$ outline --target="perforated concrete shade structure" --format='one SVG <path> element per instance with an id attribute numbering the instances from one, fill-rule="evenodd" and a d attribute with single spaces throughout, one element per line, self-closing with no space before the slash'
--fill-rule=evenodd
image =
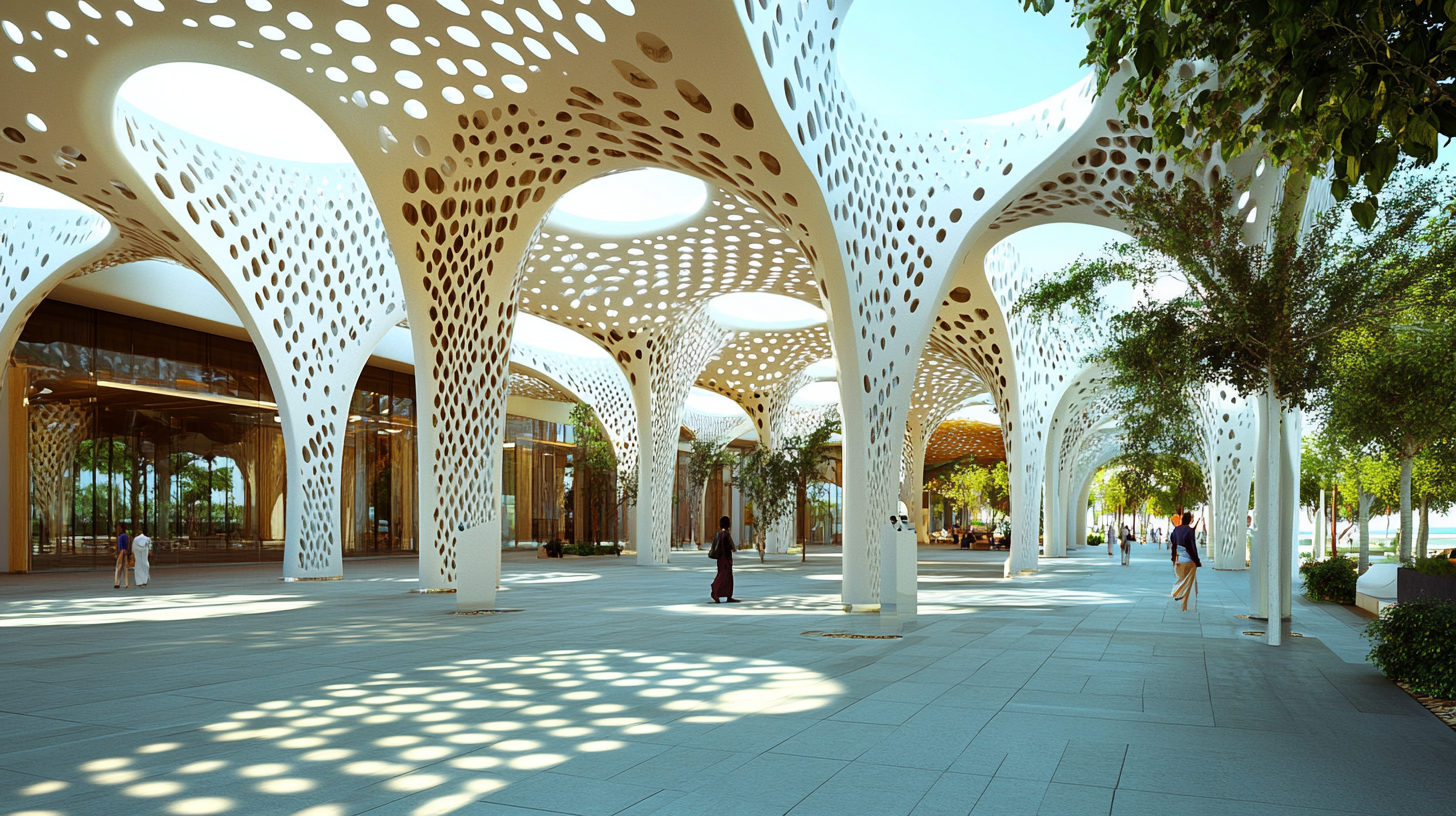
<path id="1" fill-rule="evenodd" d="M 971 458 L 978 463 L 995 462 L 1004 458 L 999 426 L 974 420 L 952 419 L 943 422 L 932 435 L 926 449 L 924 464 L 931 467 L 962 459 Z"/>
<path id="2" fill-rule="evenodd" d="M 771 442 L 808 364 L 834 353 L 841 393 L 845 484 L 843 603 L 856 606 L 878 601 L 878 532 L 901 498 L 907 433 L 927 438 L 945 407 L 918 393 L 990 391 L 1002 421 L 1016 530 L 1037 529 L 1051 418 L 1097 336 L 1007 316 L 1012 303 L 1038 277 L 1002 239 L 1030 225 L 1060 221 L 1113 226 L 1122 191 L 1144 174 L 1169 185 L 1184 172 L 1163 158 L 1132 151 L 1138 134 L 1115 115 L 1116 86 L 1094 99 L 1087 80 L 1039 104 L 997 117 L 911 126 L 861 111 L 837 70 L 836 41 L 849 1 L 680 3 L 673 0 L 414 0 L 400 2 L 118 0 L 44 5 L 4 0 L 5 58 L 0 64 L 0 166 L 88 204 L 96 215 L 7 220 L 5 242 L 47 255 L 24 280 L 7 252 L 6 342 L 12 344 L 23 314 L 64 277 L 143 257 L 172 259 L 206 275 L 236 309 L 277 392 L 289 459 L 286 577 L 338 576 L 338 466 L 346 396 L 376 341 L 405 316 L 412 331 L 419 405 L 421 582 L 428 588 L 456 587 L 461 608 L 492 607 L 499 567 L 499 453 L 512 364 L 528 370 L 511 342 L 518 309 L 588 334 L 616 360 L 632 396 L 578 384 L 543 380 L 594 403 L 621 454 L 635 443 L 641 490 L 634 537 L 642 564 L 668 560 L 671 472 L 687 389 L 700 382 L 739 401 Z M 249 73 L 284 89 L 319 113 L 353 157 L 353 166 L 296 165 L 217 148 L 119 104 L 115 92 L 131 74 L 155 64 L 199 59 Z M 666 167 L 712 185 L 705 208 L 677 226 L 611 239 L 554 228 L 547 216 L 563 194 L 607 172 Z M 788 295 L 823 307 L 830 319 L 822 333 L 745 337 L 707 313 L 712 296 L 741 290 Z M 1265 230 L 1277 174 L 1212 156 L 1197 173 L 1248 181 L 1251 237 Z M 1017 536 L 1006 574 L 1036 567 L 1036 537 Z M 739 363 L 739 349 L 776 349 L 778 359 L 757 373 Z M 919 375 L 957 370 L 942 388 Z"/>

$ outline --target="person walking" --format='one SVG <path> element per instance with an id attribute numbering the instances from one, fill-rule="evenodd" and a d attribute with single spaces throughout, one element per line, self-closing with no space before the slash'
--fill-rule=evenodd
<path id="1" fill-rule="evenodd" d="M 134 557 L 134 576 L 138 587 L 144 587 L 149 584 L 150 572 L 149 558 L 152 547 L 152 540 L 146 535 L 144 528 L 140 528 L 131 541 L 131 546 Z"/>
<path id="2" fill-rule="evenodd" d="M 1180 525 L 1170 533 L 1169 542 L 1177 580 L 1172 593 L 1175 600 L 1181 601 L 1181 611 L 1189 611 L 1191 601 L 1192 611 L 1197 611 L 1197 586 L 1196 571 L 1201 565 L 1195 533 L 1191 528 L 1192 516 L 1191 512 L 1185 512 L 1182 516 Z"/>
<path id="3" fill-rule="evenodd" d="M 1109 522 L 1106 532 L 1107 553 L 1110 558 L 1113 554 L 1114 540 L 1120 540 L 1120 537 L 1113 522 Z"/>
<path id="4" fill-rule="evenodd" d="M 731 519 L 724 515 L 720 520 L 720 527 L 709 550 L 709 557 L 715 559 L 717 566 L 717 571 L 710 589 L 711 596 L 714 603 L 721 603 L 720 598 L 724 598 L 729 603 L 741 602 L 732 596 L 733 588 L 732 558 L 735 546 L 730 533 Z"/>
<path id="5" fill-rule="evenodd" d="M 130 588 L 130 582 L 128 570 L 128 560 L 131 554 L 131 542 L 123 524 L 117 523 L 116 551 L 116 566 L 114 572 L 114 588 L 122 588 L 123 582 L 126 584 L 126 588 Z"/>
<path id="6" fill-rule="evenodd" d="M 1152 542 L 1156 545 L 1157 549 L 1161 550 L 1161 545 L 1162 541 L 1160 528 L 1154 527 L 1151 532 L 1151 536 Z"/>
<path id="7" fill-rule="evenodd" d="M 1124 567 L 1130 565 L 1130 555 L 1132 546 L 1136 541 L 1136 534 L 1129 527 L 1124 527 L 1121 544 L 1121 563 Z"/>

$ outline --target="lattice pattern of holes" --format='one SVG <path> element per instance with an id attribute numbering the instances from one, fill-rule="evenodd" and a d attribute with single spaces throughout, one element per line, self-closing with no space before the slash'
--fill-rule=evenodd
<path id="1" fill-rule="evenodd" d="M 47 515 L 47 535 L 55 535 L 53 514 L 61 510 L 60 503 L 64 496 L 65 482 L 77 455 L 79 443 L 84 440 L 90 431 L 90 412 L 88 408 L 67 403 L 36 403 L 28 407 L 28 450 L 30 481 L 36 505 Z"/>
<path id="2" fill-rule="evenodd" d="M 1126 204 L 1125 194 L 1144 174 L 1164 186 L 1170 185 L 1182 176 L 1180 167 L 1163 154 L 1140 155 L 1137 149 L 1149 124 L 1145 117 L 1134 127 L 1130 128 L 1117 118 L 1105 119 L 1099 133 L 1089 130 L 1083 137 L 1085 148 L 1068 160 L 1061 170 L 1053 170 L 1033 185 L 1029 191 L 1005 205 L 990 228 L 997 229 L 1037 216 L 1050 217 L 1064 214 L 1060 210 L 1082 208 L 1101 218 L 1110 219 Z M 1104 103 L 1098 106 L 1100 112 L 1108 108 Z"/>
<path id="3" fill-rule="evenodd" d="M 1253 474 L 1250 453 L 1243 450 L 1245 442 L 1254 450 L 1257 419 L 1252 405 L 1223 387 L 1195 388 L 1189 393 L 1199 412 L 1203 445 L 1192 456 L 1203 472 L 1212 514 L 1212 537 L 1216 564 L 1221 568 L 1242 568 L 1247 526 L 1245 518 L 1247 497 Z M 1072 387 L 1079 398 L 1062 401 L 1065 409 L 1057 419 L 1068 427 L 1061 436 L 1059 462 L 1053 466 L 1067 474 L 1058 486 L 1060 500 L 1053 503 L 1058 514 L 1067 514 L 1048 523 L 1050 529 L 1067 530 L 1067 544 L 1076 541 L 1081 496 L 1071 492 L 1080 489 L 1093 470 L 1121 451 L 1120 439 L 1116 432 L 1100 429 L 1112 415 L 1111 396 L 1097 396 L 1103 376 L 1085 373 Z"/>
<path id="4" fill-rule="evenodd" d="M 1106 388 L 1107 378 L 1097 366 L 1082 372 L 1063 393 L 1049 425 L 1046 480 L 1044 488 L 1046 518 L 1044 522 L 1044 555 L 1062 558 L 1075 540 L 1075 514 L 1078 508 L 1074 494 L 1080 487 L 1076 482 L 1072 464 L 1084 441 L 1113 415 L 1113 396 Z"/>
<path id="5" fill-rule="evenodd" d="M 769 88 L 774 89 L 777 109 L 799 141 L 805 161 L 813 167 L 844 242 L 840 249 L 849 293 L 835 308 L 848 311 L 853 323 L 836 328 L 846 410 L 856 415 L 845 447 L 864 464 L 845 462 L 851 472 L 860 467 L 867 481 L 862 525 L 846 520 L 846 572 L 846 600 L 865 603 L 878 596 L 878 555 L 870 541 L 898 497 L 899 462 L 911 386 L 903 374 L 913 369 L 932 316 L 930 308 L 942 288 L 957 246 L 1021 178 L 1012 176 L 1014 166 L 1032 167 L 1049 156 L 1082 122 L 1090 108 L 1090 84 L 1084 83 L 1016 117 L 970 123 L 949 123 L 932 133 L 905 133 L 859 112 L 837 71 L 833 48 L 846 5 L 748 1 L 740 9 Z M 850 579 L 863 562 L 868 580 Z"/>
<path id="6" fill-rule="evenodd" d="M 798 206 L 792 192 L 765 189 L 744 172 L 725 173 L 726 157 L 771 185 L 785 169 L 763 146 L 783 134 L 744 135 L 753 129 L 753 116 L 743 103 L 713 106 L 697 87 L 718 81 L 707 75 L 673 80 L 673 49 L 636 20 L 612 19 L 602 35 L 612 54 L 626 58 L 592 63 L 615 70 L 594 74 L 589 68 L 561 81 L 539 74 L 532 85 L 583 81 L 576 76 L 592 76 L 600 96 L 590 88 L 571 84 L 565 105 L 539 118 L 514 104 L 459 117 L 460 129 L 448 138 L 455 152 L 406 170 L 402 186 L 414 199 L 401 210 L 405 222 L 419 230 L 415 258 L 424 265 L 422 299 L 430 313 L 430 335 L 435 361 L 429 380 L 455 400 L 460 372 L 477 364 L 466 352 L 486 337 L 498 345 L 509 333 L 518 284 L 530 277 L 495 275 L 495 264 L 522 257 L 541 239 L 519 240 L 527 225 L 538 224 L 570 175 L 573 184 L 606 170 L 657 164 L 692 172 L 743 196 L 803 242 L 808 228 L 774 209 Z M 491 514 L 490 495 L 474 488 L 487 485 L 492 462 L 470 457 L 473 436 L 489 434 L 499 421 L 492 406 L 483 404 L 466 408 L 481 423 L 440 425 L 424 442 L 441 474 L 481 470 L 482 479 L 442 486 L 438 497 L 422 491 L 422 503 L 437 502 L 441 520 L 473 508 Z M 607 328 L 607 321 L 577 322 L 618 358 L 634 384 L 650 343 L 661 339 L 672 327 L 641 320 L 635 325 Z M 431 155 L 429 140 L 421 136 L 409 142 L 422 158 Z M 665 557 L 666 535 L 656 536 L 648 555 Z M 537 95 L 535 110 L 550 110 L 551 96 Z M 486 288 L 496 301 L 493 315 L 487 298 L 469 295 Z M 440 423 L 453 422 L 444 403 L 438 406 Z M 442 559 L 454 551 L 448 540 L 438 548 Z M 652 109 L 661 109 L 665 123 L 647 118 Z M 538 293 L 530 292 L 528 307 L 539 309 Z M 449 341 L 453 333 L 472 339 L 464 344 Z M 606 93 L 618 76 L 624 90 Z M 558 312 L 536 312 L 564 323 Z M 464 242 L 480 250 L 466 258 Z M 448 267 L 449 287 L 437 280 Z M 695 151 L 683 143 L 712 147 Z M 659 146 L 677 152 L 671 160 Z M 643 56 L 653 68 L 641 69 Z M 604 55 L 593 46 L 594 59 Z"/>
<path id="7" fill-rule="evenodd" d="M 695 440 L 700 440 L 719 447 L 726 445 L 752 428 L 752 423 L 746 415 L 724 415 L 703 413 L 688 405 L 683 412 L 683 426 L 691 432 Z M 701 513 L 706 483 L 688 485 L 686 498 L 689 516 L 694 522 L 690 535 L 697 537 L 709 520 L 703 519 Z M 717 528 L 715 524 L 705 529 L 712 530 Z"/>
<path id="8" fill-rule="evenodd" d="M 504 40 L 460 15 L 473 14 L 465 4 L 310 9 L 313 19 L 257 2 L 241 17 L 174 31 L 194 52 L 207 52 L 212 62 L 267 76 L 316 109 L 357 155 L 362 123 L 375 130 L 387 160 L 368 164 L 374 189 L 392 209 L 384 220 L 400 246 L 413 248 L 402 277 L 423 338 L 415 339 L 418 358 L 435 362 L 419 372 L 421 399 L 433 409 L 421 428 L 421 461 L 430 461 L 431 473 L 422 480 L 422 581 L 443 586 L 453 580 L 454 530 L 493 517 L 493 443 L 499 435 L 504 388 L 463 388 L 461 384 L 498 386 L 516 298 L 517 262 L 536 239 L 529 233 L 559 193 L 566 170 L 580 164 L 595 172 L 656 164 L 687 170 L 740 193 L 763 210 L 799 206 L 790 190 L 760 188 L 746 172 L 724 172 L 730 160 L 765 183 L 807 190 L 802 167 L 784 168 L 770 152 L 788 149 L 788 137 L 775 128 L 754 133 L 750 105 L 736 102 L 724 82 L 724 64 L 752 65 L 737 38 L 712 38 L 724 53 L 663 68 L 675 58 L 671 47 L 633 18 L 631 5 L 554 17 L 561 10 L 552 3 L 513 2 L 481 16 Z M 59 144 L 80 142 L 76 98 L 54 92 L 54 68 L 82 77 L 99 62 L 93 27 L 109 47 L 162 26 L 190 25 L 182 9 L 162 9 L 89 23 L 47 37 L 68 44 L 69 63 L 48 62 L 50 54 L 14 55 L 40 68 L 11 86 L 36 104 Z M 93 156 L 90 172 L 41 179 L 79 186 L 79 193 L 118 205 L 107 217 L 139 228 L 116 247 L 116 257 L 169 257 L 196 268 L 206 263 L 190 255 L 171 225 L 160 224 L 126 191 L 133 174 L 104 175 L 94 157 L 104 147 L 79 151 Z M 448 83 L 462 68 L 494 78 L 547 114 L 539 120 L 514 103 L 442 118 L 439 103 L 423 104 L 438 90 L 447 110 L 464 103 L 464 93 Z M 693 157 L 680 162 L 638 146 L 624 152 L 618 121 L 640 129 L 631 138 Z M 773 218 L 803 242 L 808 228 L 775 211 Z M 610 103 L 574 84 L 593 76 L 604 96 L 615 85 Z M 481 83 L 470 91 L 480 98 L 495 97 L 495 86 Z M 462 201 L 474 206 L 474 218 L 452 218 Z M 714 13 L 729 25 L 735 12 L 705 10 L 699 23 Z M 665 121 L 647 122 L 639 97 Z M 640 64 L 668 73 L 662 86 Z M 415 73 L 430 58 L 441 74 Z M 540 71 L 539 59 L 573 71 Z M 427 162 L 433 144 L 452 146 Z M 403 173 L 404 194 L 387 182 Z M 699 87 L 708 87 L 718 105 L 715 110 Z M 395 84 L 420 94 L 397 96 Z M 509 273 L 493 274 L 504 257 Z M 366 34 L 380 45 L 359 47 Z M 383 39 L 404 33 L 384 51 Z M 421 60 L 421 42 L 435 51 Z M 3 145 L 6 162 L 19 152 Z M 255 25 L 268 46 L 249 34 Z M 46 27 L 39 11 L 30 25 Z M 454 243 L 463 235 L 473 253 Z M 516 59 L 534 62 L 521 72 Z M 87 47 L 70 42 L 88 35 Z M 693 151 L 684 142 L 712 148 Z"/>
<path id="9" fill-rule="evenodd" d="M 752 424 L 746 415 L 737 416 L 705 413 L 687 405 L 683 410 L 682 426 L 692 433 L 694 439 L 720 446 L 725 445 L 750 430 Z"/>
<path id="10" fill-rule="evenodd" d="M 978 464 L 994 463 L 1005 458 L 1002 431 L 998 426 L 974 420 L 950 419 L 941 423 L 931 435 L 926 445 L 925 462 L 933 467 L 972 456 Z"/>
<path id="11" fill-rule="evenodd" d="M 827 418 L 836 417 L 843 423 L 843 417 L 838 403 L 804 404 L 793 402 L 793 392 L 784 389 L 787 394 L 784 399 L 775 401 L 769 426 L 771 440 L 770 448 L 779 449 L 789 437 L 807 435 Z M 784 553 L 795 543 L 794 524 L 794 514 L 790 513 L 768 529 L 765 536 L 765 547 L 769 552 Z M 807 378 L 804 383 L 812 382 L 813 378 Z"/>
<path id="12" fill-rule="evenodd" d="M 688 392 L 707 361 L 721 346 L 728 335 L 702 306 L 697 306 L 649 343 L 647 351 L 649 406 L 637 405 L 639 411 L 650 411 L 652 482 L 638 489 L 649 488 L 650 533 L 647 541 L 638 541 L 639 563 L 666 564 L 671 541 L 672 499 L 676 479 L 675 468 L 679 441 Z M 634 359 L 633 368 L 640 368 L 641 363 Z M 643 511 L 639 500 L 639 514 Z"/>
<path id="13" fill-rule="evenodd" d="M 743 60 L 738 37 L 714 38 L 712 69 L 691 77 L 663 66 L 673 62 L 672 46 L 649 31 L 652 16 L 581 16 L 544 19 L 529 2 L 513 2 L 488 10 L 506 22 L 484 18 L 499 37 L 452 9 L 425 5 L 409 10 L 406 23 L 391 22 L 392 6 L 309 11 L 320 19 L 292 18 L 288 10 L 260 3 L 240 21 L 220 15 L 179 34 L 220 62 L 274 77 L 322 113 L 357 151 L 359 123 L 369 121 L 399 173 L 404 162 L 430 192 L 415 197 L 408 172 L 404 184 L 414 216 L 413 226 L 463 199 L 494 204 L 509 235 L 482 236 L 482 212 L 467 223 L 446 218 L 415 240 L 415 262 L 405 273 L 407 289 L 430 343 L 418 347 L 421 359 L 435 357 L 420 392 L 437 413 L 444 401 L 467 400 L 460 381 L 500 384 L 505 372 L 493 370 L 478 378 L 477 365 L 496 366 L 512 315 L 515 274 L 491 276 L 493 264 L 444 251 L 464 234 L 471 243 L 491 238 L 496 260 L 512 264 L 526 252 L 518 235 L 550 206 L 532 173 L 550 164 L 552 190 L 560 190 L 562 170 L 580 163 L 603 170 L 657 163 L 695 173 L 741 193 L 793 234 L 807 258 L 817 257 L 804 221 L 823 224 L 818 214 L 796 213 L 800 198 L 810 197 L 798 165 L 770 154 L 786 146 L 776 128 L 759 127 L 750 141 L 742 136 L 755 128 L 753 112 L 721 89 Z M 866 463 L 884 465 L 895 462 L 908 397 L 894 366 L 905 367 L 923 334 L 905 314 L 888 314 L 889 287 L 907 279 L 903 303 L 933 297 L 941 290 L 945 261 L 1018 181 L 1011 166 L 1031 167 L 1056 148 L 1057 133 L 1086 119 L 1085 86 L 1056 98 L 1015 122 L 977 123 L 930 134 L 896 134 L 855 110 L 835 72 L 833 42 L 844 8 L 759 4 L 733 8 L 747 30 L 763 81 L 754 80 L 753 100 L 767 87 L 780 118 L 798 138 L 800 155 L 814 174 L 844 235 L 861 235 L 840 249 L 851 291 L 845 294 L 839 274 L 819 280 L 821 292 L 837 292 L 841 346 L 857 350 L 845 369 L 851 381 L 866 373 L 865 394 L 851 407 L 853 435 L 866 437 Z M 499 411 L 477 400 L 454 408 L 473 421 L 444 428 L 444 413 L 432 414 L 422 432 L 422 459 L 430 459 L 436 479 L 422 479 L 421 503 L 434 526 L 421 534 L 427 543 L 452 528 L 450 519 L 478 520 L 491 512 L 491 448 L 500 424 Z M 29 43 L 17 53 L 41 72 L 19 78 L 48 85 L 15 86 L 29 99 L 51 98 L 42 114 L 70 134 L 81 132 L 64 112 L 71 99 L 54 91 L 53 70 L 95 62 L 95 30 L 110 44 L 134 35 L 109 20 L 47 35 L 45 44 Z M 425 104 L 437 90 L 447 111 L 464 104 L 465 92 L 451 84 L 461 67 L 487 76 L 547 115 L 537 120 L 513 104 L 463 117 L 458 132 L 441 128 L 440 103 Z M 540 61 L 578 76 L 608 76 L 609 63 L 624 84 L 612 94 L 574 86 L 569 104 L 555 109 L 566 72 L 529 70 Z M 894 467 L 871 467 L 866 519 L 879 520 L 894 494 Z M 97 199 L 113 195 L 104 177 L 69 169 Z M 175 9 L 142 15 L 144 29 L 181 22 L 185 11 Z M 464 180 L 478 196 L 481 182 L 501 178 L 519 186 L 476 198 L 461 193 Z M 392 51 L 356 47 L 361 31 L 379 40 L 401 32 Z M 408 152 L 427 158 L 432 142 L 453 144 L 456 152 L 420 165 Z M 385 217 L 391 229 L 408 236 L 409 208 Z M 426 560 L 448 561 L 454 544 L 445 539 Z M 415 70 L 435 55 L 440 74 L 422 78 Z M 965 206 L 968 218 L 953 221 L 947 211 L 952 197 Z M 196 265 L 180 248 L 164 243 L 150 251 L 165 251 Z M 445 472 L 460 479 L 440 495 L 436 482 Z M 295 67 L 281 72 L 272 48 L 280 48 Z M 481 98 L 496 96 L 495 87 L 482 82 L 470 92 Z M 121 207 L 118 218 L 148 218 L 140 208 Z M 645 113 L 657 108 L 671 124 L 651 122 Z M 43 49 L 63 45 L 62 65 Z M 705 7 L 700 24 L 713 18 L 726 12 Z M 37 11 L 27 27 L 44 28 L 43 13 Z M 336 97 L 342 106 L 328 111 L 319 102 Z M 371 178 L 377 191 L 389 190 L 384 178 Z M 417 55 L 421 40 L 432 49 L 428 58 Z M 513 213 L 504 209 L 505 191 L 512 192 Z M 490 50 L 480 47 L 481 32 L 494 42 Z M 489 399 L 500 399 L 505 388 L 495 387 Z M 905 351 L 885 345 L 908 340 Z M 384 199 L 402 203 L 396 189 Z M 930 203 L 931 190 L 947 194 Z M 425 319 L 432 305 L 440 317 Z M 481 122 L 496 122 L 487 135 Z M 459 335 L 447 349 L 441 340 Z M 484 449 L 485 461 L 470 459 Z M 898 326 L 902 336 L 885 336 Z"/>
<path id="14" fill-rule="evenodd" d="M 1256 465 L 1257 421 L 1255 401 L 1243 399 L 1226 386 L 1212 386 L 1199 390 L 1197 404 L 1204 423 L 1204 470 L 1212 514 L 1209 546 L 1213 549 L 1215 569 L 1244 569 L 1245 565 L 1248 525 L 1248 499 Z"/>
<path id="15" fill-rule="evenodd" d="M 1008 575 L 1036 567 L 1037 545 L 1036 535 L 1018 535 L 1014 532 L 1040 529 L 1041 494 L 1049 420 L 1066 386 L 1067 374 L 1104 340 L 1095 323 L 1075 332 L 1057 332 L 1048 320 L 1034 321 L 1022 315 L 1007 318 L 1009 353 L 1015 357 L 1016 399 L 1014 406 L 1003 393 L 999 399 L 1008 460 L 1012 470 L 1012 551 L 1006 567 Z M 1008 315 L 1018 298 L 1038 276 L 1038 271 L 1020 264 L 1014 246 L 1003 242 L 987 255 L 988 278 L 1002 312 Z M 991 388 L 1005 388 L 1005 380 L 997 375 Z M 1020 436 L 1013 436 L 1013 419 L 1021 428 Z"/>
<path id="16" fill-rule="evenodd" d="M 734 332 L 725 344 L 708 362 L 698 382 L 699 386 L 719 393 L 737 402 L 754 417 L 756 425 L 762 429 L 766 415 L 765 399 L 770 392 L 776 393 L 778 384 L 792 378 L 810 364 L 833 357 L 833 348 L 826 326 L 818 326 L 795 331 Z"/>
<path id="17" fill-rule="evenodd" d="M 640 324 L 661 323 L 696 302 L 722 294 L 747 291 L 776 293 L 820 303 L 810 267 L 802 252 L 759 208 L 722 190 L 714 190 L 714 197 L 695 219 L 658 234 L 611 240 L 556 231 L 549 223 L 542 228 L 550 234 L 536 244 L 527 263 L 521 298 L 522 309 L 563 323 L 597 331 L 636 327 Z"/>
<path id="18" fill-rule="evenodd" d="M 1078 508 L 1086 508 L 1086 498 L 1090 495 L 1091 480 L 1098 470 L 1122 451 L 1122 445 L 1115 430 L 1104 429 L 1085 436 L 1074 457 L 1068 464 L 1071 475 L 1071 482 L 1077 492 L 1072 500 Z M 1085 532 L 1081 520 L 1086 516 L 1084 512 L 1077 515 L 1077 529 L 1081 534 L 1081 541 L 1085 543 Z"/>
<path id="19" fill-rule="evenodd" d="M 517 339 L 511 344 L 510 364 L 524 366 L 548 378 L 560 388 L 575 396 L 574 400 L 586 403 L 594 410 L 616 452 L 619 477 L 634 479 L 638 466 L 639 445 L 637 424 L 638 417 L 630 386 L 625 375 L 610 357 L 580 357 L 537 347 Z"/>
<path id="20" fill-rule="evenodd" d="M 930 439 L 947 417 L 963 406 L 969 400 L 988 391 L 976 372 L 952 360 L 928 350 L 922 354 L 917 370 L 915 390 L 911 402 L 902 457 L 900 499 L 906 505 L 921 541 L 928 541 L 928 532 L 921 520 L 919 511 L 922 503 L 927 446 Z"/>
<path id="21" fill-rule="evenodd" d="M 286 577 L 327 577 L 342 574 L 338 477 L 349 406 L 355 383 L 374 346 L 399 318 L 403 305 L 392 253 L 365 182 L 350 165 L 302 165 L 251 156 L 197 140 L 122 105 L 118 110 L 118 143 L 140 172 L 150 172 L 162 205 L 212 260 L 234 292 L 267 354 L 289 451 L 289 495 L 284 573 Z"/>
<path id="22" fill-rule="evenodd" d="M 576 397 L 539 378 L 523 372 L 512 370 L 509 375 L 507 386 L 509 396 L 525 398 L 551 402 L 572 403 L 579 402 Z"/>
<path id="23" fill-rule="evenodd" d="M 0 210 L 0 345 L 7 359 L 31 310 L 50 289 L 64 277 L 68 265 L 80 255 L 98 246 L 108 233 L 109 224 L 96 213 L 59 210 L 26 211 L 5 208 Z"/>

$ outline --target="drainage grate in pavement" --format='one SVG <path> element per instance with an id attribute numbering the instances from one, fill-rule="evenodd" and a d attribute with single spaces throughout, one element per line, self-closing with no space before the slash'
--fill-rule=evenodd
<path id="1" fill-rule="evenodd" d="M 809 631 L 801 633 L 803 636 L 848 639 L 901 639 L 902 635 L 892 635 L 888 634 L 880 635 L 859 634 L 836 632 L 827 632 Z"/>
<path id="2" fill-rule="evenodd" d="M 490 610 L 456 611 L 452 614 L 463 616 L 492 615 L 523 611 L 519 609 L 492 609 Z"/>
<path id="3" fill-rule="evenodd" d="M 1262 636 L 1266 635 L 1266 631 L 1243 631 L 1242 634 L 1249 636 Z M 1296 633 L 1292 632 L 1287 634 L 1291 637 L 1300 638 L 1305 637 L 1300 633 Z"/>

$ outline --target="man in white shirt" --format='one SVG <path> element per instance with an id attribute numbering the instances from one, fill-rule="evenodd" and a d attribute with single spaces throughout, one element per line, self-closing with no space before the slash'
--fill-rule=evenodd
<path id="1" fill-rule="evenodd" d="M 152 540 L 147 536 L 142 528 L 139 528 L 131 543 L 135 561 L 133 571 L 138 587 L 144 587 L 148 585 L 150 576 L 150 569 L 149 558 L 152 545 Z"/>

